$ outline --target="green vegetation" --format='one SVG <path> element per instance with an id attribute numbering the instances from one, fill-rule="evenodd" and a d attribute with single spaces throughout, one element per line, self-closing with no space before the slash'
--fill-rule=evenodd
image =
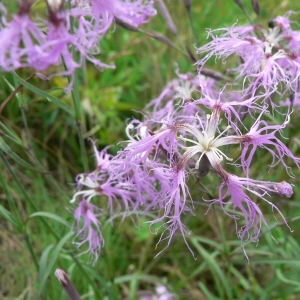
<path id="1" fill-rule="evenodd" d="M 295 178 L 289 179 L 283 166 L 277 166 L 276 172 L 265 174 L 271 161 L 257 153 L 252 171 L 253 178 L 274 181 L 288 181 L 294 184 L 294 195 L 288 201 L 273 197 L 295 232 L 290 232 L 280 218 L 275 219 L 270 207 L 262 206 L 276 243 L 266 227 L 258 245 L 246 242 L 244 246 L 248 260 L 238 239 L 235 235 L 235 224 L 216 206 L 205 215 L 208 207 L 202 200 L 203 190 L 196 186 L 193 195 L 196 215 L 185 221 L 191 231 L 188 241 L 195 254 L 195 260 L 180 235 L 176 236 L 170 246 L 157 258 L 153 258 L 165 245 L 156 245 L 160 236 L 150 233 L 146 218 L 136 220 L 116 218 L 111 226 L 108 220 L 102 220 L 104 227 L 105 246 L 96 265 L 91 265 L 88 254 L 81 255 L 72 244 L 73 235 L 71 230 L 73 222 L 72 206 L 69 202 L 74 192 L 75 175 L 94 169 L 92 147 L 86 138 L 91 137 L 96 140 L 99 149 L 111 144 L 110 153 L 116 153 L 120 147 L 117 143 L 127 139 L 124 131 L 126 119 L 141 116 L 138 112 L 152 99 L 156 97 L 167 83 L 174 77 L 177 64 L 181 72 L 193 71 L 195 67 L 189 59 L 177 50 L 140 32 L 131 32 L 117 26 L 114 31 L 110 31 L 102 41 L 101 60 L 107 63 L 114 62 L 117 68 L 100 72 L 94 66 L 87 63 L 86 69 L 77 72 L 78 88 L 76 108 L 71 94 L 65 94 L 63 89 L 68 83 L 66 78 L 58 77 L 46 82 L 35 76 L 25 81 L 35 71 L 23 68 L 15 73 L 2 73 L 0 79 L 0 98 L 2 103 L 0 115 L 0 227 L 0 299 L 68 299 L 54 275 L 55 268 L 62 268 L 68 275 L 84 299 L 137 299 L 143 290 L 154 291 L 156 285 L 163 284 L 179 299 L 295 299 L 300 296 L 300 205 L 299 170 L 293 170 Z M 164 0 L 179 31 L 179 40 L 169 32 L 162 17 L 158 15 L 148 24 L 141 28 L 146 31 L 153 30 L 166 36 L 178 46 L 187 45 L 196 57 L 195 48 L 207 42 L 205 28 L 221 28 L 230 26 L 238 20 L 240 25 L 248 23 L 246 17 L 233 0 L 192 1 L 192 13 L 196 37 L 193 36 L 187 13 L 182 1 Z M 300 11 L 300 4 L 295 1 L 271 1 L 261 1 L 261 23 L 265 24 L 272 18 L 289 10 Z M 284 133 L 286 143 L 296 156 L 300 157 L 300 144 L 298 119 L 300 115 L 299 109 L 295 109 L 290 124 Z M 203 181 L 213 192 L 215 179 L 209 175 Z M 247 1 L 246 8 L 255 21 L 256 16 L 251 7 L 251 1 Z M 20 91 L 9 100 L 10 94 L 21 85 Z M 2 1 L 5 6 L 8 2 L 14 11 L 10 1 Z M 299 14 L 293 18 L 299 20 Z"/>

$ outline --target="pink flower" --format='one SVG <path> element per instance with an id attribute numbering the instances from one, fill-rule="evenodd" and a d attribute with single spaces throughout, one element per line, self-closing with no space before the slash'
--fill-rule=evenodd
<path id="1" fill-rule="evenodd" d="M 176 73 L 178 78 L 176 78 L 169 82 L 168 84 L 157 98 L 151 100 L 145 108 L 147 112 L 155 121 L 159 121 L 165 118 L 166 115 L 171 114 L 177 117 L 178 120 L 187 121 L 189 120 L 185 116 L 195 115 L 198 110 L 198 106 L 194 102 L 194 97 L 198 98 L 200 96 L 199 93 L 200 86 L 198 77 L 190 73 L 184 74 L 180 74 L 178 69 Z M 214 80 L 205 78 L 202 75 L 202 81 L 205 82 L 207 89 L 212 89 L 215 83 Z"/>
<path id="2" fill-rule="evenodd" d="M 255 101 L 258 98 L 266 98 L 275 93 L 283 93 L 289 90 L 297 92 L 299 88 L 300 65 L 299 50 L 300 31 L 296 31 L 292 30 L 288 17 L 291 12 L 284 17 L 277 17 L 272 22 L 272 27 L 268 30 L 258 26 L 252 27 L 253 31 L 251 33 L 251 27 L 233 27 L 227 29 L 209 30 L 208 34 L 213 40 L 198 49 L 198 53 L 207 53 L 204 58 L 198 61 L 199 70 L 201 71 L 207 61 L 214 56 L 221 59 L 226 64 L 226 59 L 230 56 L 236 55 L 240 57 L 240 61 L 237 67 L 228 69 L 233 73 L 237 74 L 236 78 L 242 81 L 243 85 L 242 94 Z M 224 33 L 219 36 L 215 34 L 218 30 Z M 255 38 L 254 30 L 261 32 Z M 273 106 L 277 106 L 272 103 Z"/>
<path id="3" fill-rule="evenodd" d="M 110 27 L 114 20 L 119 20 L 134 27 L 138 27 L 143 24 L 148 22 L 150 18 L 157 14 L 154 8 L 154 1 L 150 0 L 109 0 L 111 1 L 103 0 L 83 0 L 78 3 L 74 1 L 74 7 L 71 12 L 71 15 L 76 16 L 80 16 L 79 22 L 80 22 L 82 28 L 92 28 L 92 32 L 102 35 L 104 35 Z"/>
<path id="4" fill-rule="evenodd" d="M 103 0 L 91 0 L 91 6 L 96 16 L 101 14 L 107 14 L 113 19 L 112 17 L 120 19 L 125 22 L 135 27 L 137 27 L 144 23 L 148 22 L 150 18 L 156 14 L 156 10 L 154 8 L 154 1 L 148 0 L 113 0 L 109 1 Z"/>
<path id="5" fill-rule="evenodd" d="M 241 241 L 248 240 L 258 243 L 262 224 L 265 224 L 269 229 L 268 225 L 258 204 L 251 199 L 247 192 L 257 197 L 270 205 L 274 211 L 276 211 L 282 218 L 291 231 L 292 231 L 279 209 L 271 202 L 267 198 L 273 193 L 290 197 L 292 193 L 292 186 L 286 183 L 282 184 L 260 181 L 247 178 L 242 178 L 226 172 L 225 170 L 220 167 L 219 174 L 223 181 L 219 188 L 219 198 L 208 201 L 212 203 L 210 204 L 218 203 L 220 204 L 225 214 L 234 219 L 236 223 L 239 218 L 238 215 L 233 215 L 227 211 L 226 207 L 232 207 L 233 212 L 238 210 L 242 213 L 245 224 L 236 232 Z"/>
<path id="6" fill-rule="evenodd" d="M 186 176 L 185 165 L 175 164 L 174 168 L 170 169 L 169 173 L 169 177 L 170 185 L 169 189 L 165 190 L 160 200 L 161 204 L 163 204 L 164 210 L 163 214 L 156 219 L 149 222 L 151 226 L 157 223 L 163 222 L 164 230 L 158 242 L 159 243 L 162 241 L 167 240 L 167 244 L 165 248 L 169 246 L 173 236 L 179 230 L 182 235 L 185 242 L 192 254 L 194 253 L 188 244 L 185 236 L 189 233 L 186 227 L 182 222 L 182 215 L 187 212 L 191 212 L 191 208 L 187 204 L 187 200 L 191 198 L 186 181 Z M 157 227 L 156 232 L 160 229 Z M 164 250 L 159 253 L 158 255 Z"/>
<path id="7" fill-rule="evenodd" d="M 101 214 L 101 210 L 92 204 L 84 199 L 80 201 L 78 208 L 74 212 L 76 235 L 74 239 L 73 243 L 79 248 L 85 244 L 88 244 L 88 249 L 81 254 L 88 252 L 94 258 L 94 262 L 96 262 L 99 256 L 101 250 L 104 246 L 104 239 L 102 235 L 100 227 L 100 223 L 98 219 Z M 80 238 L 80 242 L 75 241 Z"/>
<path id="8" fill-rule="evenodd" d="M 61 75 L 71 75 L 72 77 L 75 69 L 82 65 L 84 59 L 91 61 L 94 65 L 100 69 L 113 67 L 103 63 L 94 56 L 98 52 L 88 48 L 89 45 L 82 44 L 80 39 L 77 39 L 77 37 L 69 32 L 67 16 L 62 9 L 56 10 L 49 5 L 49 16 L 47 40 L 43 45 L 34 48 L 30 53 L 31 57 L 30 62 L 31 66 L 38 70 L 43 70 L 47 68 L 51 65 L 57 65 L 63 61 L 67 69 L 50 77 Z M 78 62 L 75 61 L 72 54 L 70 46 L 72 46 L 81 54 Z M 69 88 L 72 88 L 73 82 L 71 81 Z"/>
<path id="9" fill-rule="evenodd" d="M 31 7 L 31 1 L 21 1 L 19 11 L 17 15 L 13 16 L 13 19 L 10 23 L 6 21 L 5 16 L 2 17 L 2 22 L 4 26 L 0 32 L 1 47 L 0 50 L 0 66 L 5 71 L 10 71 L 31 65 L 28 61 L 29 53 L 36 45 L 40 45 L 44 43 L 46 37 L 41 28 L 36 23 L 31 20 L 29 15 Z M 0 3 L 0 13 L 6 15 L 6 8 Z"/>
<path id="10" fill-rule="evenodd" d="M 268 125 L 266 121 L 260 120 L 261 116 L 257 119 L 253 125 L 248 133 L 235 138 L 237 142 L 239 140 L 243 145 L 243 147 L 240 159 L 241 159 L 241 164 L 245 173 L 248 175 L 251 163 L 253 156 L 257 149 L 258 146 L 266 150 L 271 154 L 273 158 L 272 165 L 269 166 L 270 168 L 275 166 L 279 162 L 281 162 L 289 173 L 290 167 L 286 165 L 285 158 L 291 158 L 298 168 L 300 168 L 300 159 L 295 157 L 285 144 L 275 135 L 278 131 L 280 133 L 286 126 L 289 122 L 290 118 L 290 114 L 286 114 L 286 119 L 284 123 L 279 125 Z"/>
<path id="11" fill-rule="evenodd" d="M 239 64 L 239 67 L 234 71 L 241 73 L 241 76 L 250 72 L 254 72 L 259 69 L 260 63 L 263 58 L 263 52 L 264 46 L 263 42 L 256 38 L 252 36 L 239 36 L 233 26 L 229 29 L 225 28 L 216 30 L 209 30 L 208 34 L 212 39 L 212 41 L 202 47 L 198 48 L 197 53 L 207 53 L 206 56 L 198 61 L 198 65 L 200 69 L 204 66 L 207 61 L 212 57 L 215 56 L 222 59 L 223 63 L 225 63 L 228 57 L 234 54 L 239 55 L 242 59 L 243 63 Z M 225 33 L 220 36 L 214 34 L 218 31 L 224 31 Z"/>

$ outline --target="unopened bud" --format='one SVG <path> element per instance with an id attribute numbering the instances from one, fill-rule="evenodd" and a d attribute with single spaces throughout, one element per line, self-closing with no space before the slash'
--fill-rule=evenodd
<path id="1" fill-rule="evenodd" d="M 293 189 L 292 185 L 284 181 L 282 181 L 282 182 L 274 184 L 274 190 L 281 196 L 289 198 L 293 195 Z"/>
<path id="2" fill-rule="evenodd" d="M 66 274 L 62 269 L 56 269 L 55 274 L 56 277 L 63 287 L 68 296 L 70 300 L 81 300 L 81 298 L 79 294 L 74 286 Z"/>

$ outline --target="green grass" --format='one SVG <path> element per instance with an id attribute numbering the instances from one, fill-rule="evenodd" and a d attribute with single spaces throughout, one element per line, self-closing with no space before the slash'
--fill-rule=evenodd
<path id="1" fill-rule="evenodd" d="M 72 244 L 71 229 L 73 222 L 69 201 L 74 191 L 75 175 L 94 168 L 91 145 L 85 138 L 92 137 L 100 148 L 113 144 L 110 152 L 114 154 L 120 147 L 119 142 L 126 139 L 124 130 L 126 119 L 141 116 L 137 111 L 141 110 L 148 101 L 156 97 L 169 80 L 175 77 L 176 63 L 181 72 L 193 71 L 194 67 L 188 58 L 169 46 L 138 32 L 130 32 L 118 27 L 102 41 L 101 59 L 105 62 L 115 62 L 116 69 L 99 72 L 90 63 L 79 73 L 77 111 L 71 96 L 63 93 L 63 88 L 68 84 L 66 78 L 54 78 L 49 83 L 36 77 L 24 82 L 33 70 L 19 70 L 14 74 L 2 73 L 0 79 L 0 95 L 3 102 L 19 84 L 23 85 L 21 91 L 8 102 L 0 117 L 0 194 L 1 198 L 0 211 L 0 299 L 68 299 L 54 275 L 55 269 L 59 267 L 65 270 L 84 299 L 137 299 L 141 290 L 153 290 L 157 284 L 164 284 L 180 299 L 300 299 L 300 238 L 299 223 L 300 207 L 299 170 L 293 170 L 296 178 L 289 178 L 282 166 L 266 174 L 270 158 L 259 154 L 255 156 L 251 176 L 256 179 L 275 181 L 285 180 L 295 185 L 293 198 L 286 200 L 274 197 L 274 202 L 282 210 L 294 232 L 290 232 L 279 217 L 275 219 L 271 210 L 267 205 L 261 205 L 277 243 L 273 239 L 266 227 L 258 245 L 247 242 L 244 245 L 249 261 L 235 233 L 235 225 L 217 206 L 206 214 L 207 207 L 201 200 L 204 192 L 197 185 L 193 193 L 195 204 L 195 216 L 186 216 L 185 223 L 191 231 L 188 240 L 196 259 L 192 256 L 181 237 L 176 235 L 171 244 L 161 255 L 154 259 L 155 255 L 163 249 L 164 245 L 155 246 L 160 236 L 150 234 L 146 217 L 134 223 L 129 219 L 116 218 L 111 227 L 106 219 L 101 224 L 107 224 L 103 232 L 106 244 L 96 265 L 88 264 L 89 258 L 88 254 L 80 256 Z M 192 13 L 197 37 L 193 37 L 187 14 L 182 3 L 165 0 L 179 30 L 179 40 L 168 31 L 162 18 L 158 16 L 142 28 L 164 34 L 179 46 L 183 43 L 195 52 L 194 46 L 203 45 L 206 41 L 205 28 L 216 28 L 230 26 L 238 20 L 240 24 L 246 24 L 247 20 L 241 10 L 231 1 L 193 1 Z M 299 12 L 300 4 L 283 1 L 278 6 L 278 1 L 261 1 L 261 23 L 266 24 L 268 20 L 291 9 Z M 290 124 L 284 134 L 290 139 L 285 141 L 296 156 L 300 156 L 299 127 L 297 121 L 300 111 L 295 109 Z M 213 175 L 208 175 L 203 182 L 216 194 L 216 187 Z M 251 9 L 250 0 L 245 5 L 254 20 L 255 16 Z M 16 3 L 2 1 L 13 10 Z M 44 4 L 40 1 L 36 4 L 42 9 Z M 83 144 L 78 142 L 80 131 Z M 220 67 L 211 63 L 211 68 Z"/>

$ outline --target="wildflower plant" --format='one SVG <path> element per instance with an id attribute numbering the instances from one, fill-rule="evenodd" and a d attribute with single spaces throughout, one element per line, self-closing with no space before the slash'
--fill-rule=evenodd
<path id="1" fill-rule="evenodd" d="M 177 238 L 182 238 L 192 256 L 196 258 L 193 237 L 194 228 L 189 228 L 189 219 L 206 220 L 208 214 L 217 208 L 232 225 L 243 255 L 248 258 L 247 246 L 251 242 L 258 243 L 265 231 L 269 231 L 274 241 L 270 216 L 274 215 L 274 222 L 281 222 L 293 233 L 292 226 L 282 210 L 282 201 L 293 196 L 295 184 L 294 170 L 300 169 L 300 161 L 291 146 L 292 137 L 287 134 L 293 120 L 294 112 L 299 104 L 300 50 L 299 44 L 300 36 L 299 24 L 292 20 L 296 13 L 289 11 L 284 15 L 275 17 L 265 26 L 259 24 L 241 25 L 237 21 L 228 27 L 207 30 L 207 42 L 201 45 L 197 42 L 194 50 L 182 40 L 163 0 L 47 0 L 37 8 L 35 0 L 20 0 L 16 14 L 10 14 L 4 4 L 0 4 L 1 21 L 0 36 L 0 67 L 3 72 L 11 72 L 15 81 L 21 85 L 12 92 L 16 94 L 24 87 L 55 104 L 71 117 L 78 134 L 78 143 L 82 157 L 82 171 L 76 172 L 74 189 L 68 203 L 73 219 L 73 244 L 81 254 L 88 252 L 93 263 L 97 262 L 106 243 L 105 229 L 119 217 L 123 222 L 128 217 L 137 228 L 139 217 L 149 225 L 149 231 L 157 235 L 156 246 L 160 256 Z M 148 101 L 142 111 L 132 113 L 132 117 L 123 122 L 125 140 L 119 140 L 118 151 L 112 150 L 112 145 L 98 146 L 99 139 L 91 138 L 92 132 L 84 122 L 84 108 L 89 108 L 80 96 L 78 69 L 84 70 L 86 64 L 104 72 L 114 68 L 118 72 L 118 63 L 111 63 L 101 45 L 108 35 L 115 33 L 117 26 L 134 33 L 146 35 L 178 51 L 189 59 L 190 72 L 183 72 L 178 63 L 174 61 L 174 76 L 156 96 Z M 68 77 L 69 84 L 63 91 L 64 100 L 70 96 L 73 100 L 74 112 L 70 105 L 35 87 L 17 75 L 15 71 L 27 67 L 41 78 Z M 169 31 L 178 41 L 179 47 L 166 35 L 141 27 L 147 23 L 151 28 L 151 20 L 159 11 Z M 174 299 L 174 295 L 166 285 L 156 283 L 155 296 L 160 299 Z M 17 155 L 11 153 L 11 149 L 0 136 L 0 150 L 22 165 L 33 168 Z M 87 168 L 86 145 L 93 151 L 94 169 Z M 191 1 L 183 1 L 192 25 Z M 37 159 L 34 163 L 40 173 L 46 173 Z M 257 163 L 264 164 L 264 172 L 256 172 Z M 258 1 L 251 1 L 255 12 L 259 14 Z M 45 259 L 51 249 L 47 248 L 41 257 Z M 10 98 L 0 106 L 0 115 Z M 32 158 L 33 147 L 25 147 Z M 0 123 L 1 128 L 8 133 L 12 132 Z M 205 212 L 199 212 L 199 206 L 205 207 Z M 64 219 L 56 218 L 63 224 L 68 224 Z M 35 13 L 42 8 L 46 14 Z M 27 120 L 24 127 L 28 130 Z M 34 257 L 38 269 L 38 260 Z"/>
<path id="2" fill-rule="evenodd" d="M 181 234 L 192 254 L 187 238 L 190 232 L 182 218 L 188 214 L 195 215 L 191 189 L 206 176 L 217 178 L 219 187 L 213 192 L 202 196 L 202 201 L 208 204 L 208 211 L 212 205 L 219 204 L 224 213 L 236 222 L 236 233 L 242 244 L 246 241 L 258 242 L 263 225 L 269 227 L 261 209 L 261 203 L 267 203 L 275 215 L 279 215 L 292 231 L 280 210 L 272 200 L 275 195 L 288 198 L 293 195 L 293 186 L 286 181 L 272 182 L 252 178 L 251 173 L 254 157 L 260 147 L 272 158 L 272 163 L 268 166 L 269 172 L 280 163 L 286 170 L 287 178 L 292 177 L 290 161 L 299 169 L 300 161 L 284 143 L 284 128 L 289 125 L 292 112 L 290 107 L 280 114 L 286 118 L 279 124 L 270 123 L 270 115 L 279 114 L 278 109 L 279 104 L 274 99 L 275 94 L 281 96 L 298 91 L 298 53 L 293 40 L 297 38 L 297 31 L 293 31 L 289 23 L 288 15 L 275 18 L 268 29 L 257 26 L 238 26 L 216 30 L 208 30 L 209 42 L 196 50 L 204 56 L 197 61 L 198 74 L 182 74 L 177 70 L 177 78 L 171 81 L 157 98 L 150 101 L 143 112 L 144 118 L 140 120 L 134 119 L 127 124 L 126 131 L 128 138 L 123 148 L 109 160 L 106 171 L 108 178 L 94 176 L 96 170 L 86 175 L 80 175 L 77 180 L 78 189 L 71 202 L 82 201 L 96 205 L 98 196 L 107 196 L 107 213 L 112 214 L 123 209 L 125 217 L 136 211 L 157 214 L 156 218 L 149 221 L 150 228 L 156 224 L 164 229 L 155 228 L 155 232 L 162 232 L 158 243 L 166 240 L 165 248 L 169 246 L 172 239 L 177 232 Z M 226 69 L 232 78 L 223 86 L 216 80 L 202 74 L 202 70 L 211 58 L 221 59 L 224 64 L 228 58 L 234 55 L 241 58 L 235 67 Z M 95 156 L 104 156 L 98 153 L 94 143 Z M 234 167 L 235 173 L 229 172 Z"/>
<path id="3" fill-rule="evenodd" d="M 206 95 L 201 92 L 201 86 L 206 82 L 199 82 L 200 99 L 182 99 L 179 94 L 174 93 L 174 99 L 167 98 L 166 105 L 162 104 L 165 99 L 159 98 L 159 105 L 156 99 L 150 103 L 149 107 L 155 107 L 143 121 L 134 120 L 127 125 L 128 145 L 110 160 L 107 171 L 123 188 L 118 197 L 123 202 L 126 213 L 139 209 L 153 212 L 157 211 L 157 219 L 150 221 L 150 225 L 163 224 L 164 229 L 160 241 L 166 239 L 168 246 L 174 234 L 178 231 L 182 234 L 184 239 L 189 232 L 182 220 L 183 216 L 188 213 L 194 214 L 191 194 L 189 184 L 194 181 L 191 177 L 197 178 L 201 181 L 203 176 L 213 176 L 219 178 L 220 184 L 216 198 L 202 200 L 210 205 L 218 202 L 226 214 L 234 219 L 237 224 L 237 234 L 242 242 L 246 240 L 258 241 L 262 224 L 268 226 L 259 205 L 251 197 L 256 196 L 262 201 L 268 203 L 286 222 L 284 217 L 276 205 L 271 200 L 271 195 L 279 195 L 283 197 L 291 197 L 293 190 L 292 185 L 286 182 L 273 182 L 257 180 L 250 177 L 251 164 L 257 148 L 261 148 L 268 152 L 273 159 L 270 169 L 280 162 L 286 169 L 288 175 L 289 167 L 284 160 L 289 157 L 299 168 L 299 161 L 280 139 L 280 132 L 289 124 L 290 114 L 288 110 L 284 123 L 277 125 L 270 125 L 262 119 L 263 115 L 271 113 L 265 108 L 252 120 L 253 125 L 242 134 L 237 124 L 231 126 L 234 122 L 230 113 L 226 115 L 226 110 L 231 112 L 237 122 L 241 122 L 240 127 L 244 127 L 242 121 L 233 105 L 229 108 L 227 103 L 226 109 L 222 111 L 222 99 L 225 95 L 219 96 L 219 100 L 211 107 L 206 107 L 201 104 L 207 102 Z M 94 196 L 106 194 L 101 187 L 88 182 L 88 177 L 80 177 L 78 181 L 79 191 L 73 197 L 83 196 L 89 201 L 94 201 Z M 242 170 L 244 177 L 240 177 L 227 171 L 229 165 L 234 165 Z M 236 148 L 240 153 L 239 157 L 231 157 L 225 153 L 228 146 Z M 118 205 L 118 200 L 113 203 L 107 194 L 110 213 L 113 205 Z M 244 225 L 238 225 L 242 222 L 236 213 L 239 210 L 244 217 Z M 231 206 L 233 213 L 227 212 Z M 163 116 L 159 122 L 157 116 Z M 205 80 L 200 76 L 199 81 Z M 170 96 L 167 92 L 161 93 Z M 249 110 L 249 101 L 246 106 Z"/>

